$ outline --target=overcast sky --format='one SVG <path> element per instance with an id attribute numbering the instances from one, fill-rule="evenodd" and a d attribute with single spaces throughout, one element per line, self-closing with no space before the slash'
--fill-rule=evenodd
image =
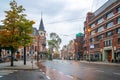
<path id="1" fill-rule="evenodd" d="M 27 10 L 23 13 L 27 14 L 27 18 L 35 21 L 34 27 L 38 28 L 40 23 L 41 15 L 41 11 L 43 14 L 43 18 L 45 29 L 48 36 L 51 32 L 54 32 L 58 34 L 61 38 L 62 39 L 62 43 L 61 46 L 69 43 L 70 40 L 74 39 L 76 34 L 80 32 L 84 33 L 83 32 L 83 28 L 85 19 L 87 12 L 93 11 L 91 12 L 93 12 L 97 9 L 107 1 L 109 0 L 16 0 L 18 4 L 19 5 L 23 5 L 23 7 Z M 4 11 L 9 9 L 9 2 L 12 0 L 0 0 L 0 20 L 3 20 L 5 16 L 5 15 Z M 2 24 L 1 22 L 0 24 Z"/>

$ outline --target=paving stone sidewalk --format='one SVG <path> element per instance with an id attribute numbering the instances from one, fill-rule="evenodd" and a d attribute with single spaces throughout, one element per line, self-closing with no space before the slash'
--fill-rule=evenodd
<path id="1" fill-rule="evenodd" d="M 34 70 L 38 69 L 37 65 L 34 63 L 37 61 L 33 61 L 33 66 L 31 62 L 32 61 L 26 61 L 26 65 L 22 64 L 25 62 L 21 61 L 14 61 L 14 66 L 11 67 L 10 64 L 10 62 L 0 63 L 0 71 L 2 69 L 6 69 L 19 70 Z"/>

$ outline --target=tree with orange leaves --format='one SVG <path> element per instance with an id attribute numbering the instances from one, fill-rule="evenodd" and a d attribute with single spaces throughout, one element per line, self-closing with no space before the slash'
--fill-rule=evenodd
<path id="1" fill-rule="evenodd" d="M 2 29 L 0 31 L 0 43 L 2 47 L 9 47 L 11 51 L 11 66 L 15 65 L 13 63 L 13 59 L 15 51 L 21 46 L 25 46 L 25 47 L 32 43 L 32 37 L 31 35 L 33 30 L 32 26 L 34 23 L 35 22 L 27 19 L 26 18 L 26 14 L 23 14 L 23 10 L 24 12 L 25 10 L 22 5 L 18 6 L 16 1 L 14 0 L 12 0 L 10 3 L 10 9 L 9 11 L 5 11 L 6 15 L 4 20 L 2 20 L 3 24 Z"/>

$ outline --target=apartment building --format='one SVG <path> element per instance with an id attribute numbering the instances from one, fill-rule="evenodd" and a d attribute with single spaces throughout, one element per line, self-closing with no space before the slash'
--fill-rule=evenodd
<path id="1" fill-rule="evenodd" d="M 88 12 L 86 18 L 85 22 L 84 23 L 84 35 L 85 33 L 84 42 L 84 54 L 87 60 L 89 59 L 90 60 L 104 61 L 108 61 L 110 62 L 116 60 L 120 61 L 120 0 L 109 0 L 98 9 L 96 11 L 92 13 L 93 12 Z"/>

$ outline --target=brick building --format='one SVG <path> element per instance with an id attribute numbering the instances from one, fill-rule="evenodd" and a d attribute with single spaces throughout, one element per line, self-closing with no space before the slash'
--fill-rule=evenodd
<path id="1" fill-rule="evenodd" d="M 83 41 L 84 35 L 85 34 L 80 33 L 76 34 L 76 39 L 74 39 L 74 49 L 75 51 L 74 52 L 76 56 L 77 59 L 83 59 L 83 52 L 84 54 L 83 49 Z"/>
<path id="2" fill-rule="evenodd" d="M 86 59 L 92 60 L 109 61 L 109 62 L 115 60 L 120 60 L 120 0 L 108 0 L 108 1 L 93 13 L 92 12 L 88 12 L 86 17 L 86 21 L 84 23 L 84 31 L 85 35 L 84 42 L 85 40 L 84 45 L 84 55 L 86 55 Z"/>
<path id="3" fill-rule="evenodd" d="M 39 24 L 39 28 L 38 31 L 35 27 L 34 29 L 33 36 L 34 36 L 33 43 L 34 54 L 35 53 L 34 55 L 37 57 L 39 58 L 37 59 L 45 59 L 46 55 L 46 30 L 45 32 L 43 21 L 41 17 L 40 26 Z"/>

